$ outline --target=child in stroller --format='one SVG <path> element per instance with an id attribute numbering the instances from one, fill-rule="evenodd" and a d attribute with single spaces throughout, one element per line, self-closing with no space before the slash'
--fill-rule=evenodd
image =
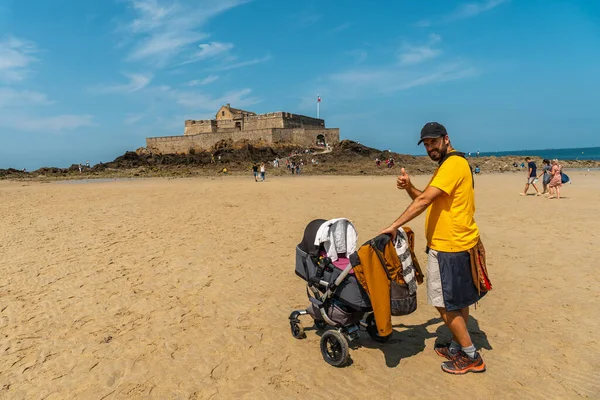
<path id="1" fill-rule="evenodd" d="M 338 367 L 345 365 L 349 358 L 349 343 L 359 338 L 359 328 L 364 327 L 373 340 L 380 342 L 386 342 L 390 336 L 380 336 L 377 329 L 369 297 L 355 277 L 348 257 L 357 247 L 356 232 L 352 223 L 345 218 L 327 221 L 322 219 L 311 221 L 305 229 L 302 242 L 297 245 L 295 273 L 307 282 L 307 293 L 311 304 L 306 309 L 293 311 L 289 317 L 292 335 L 299 340 L 305 337 L 304 329 L 298 317 L 309 314 L 313 319 L 316 329 L 321 331 L 331 326 L 337 329 L 325 331 L 321 337 L 320 346 L 323 359 L 331 365 Z"/>

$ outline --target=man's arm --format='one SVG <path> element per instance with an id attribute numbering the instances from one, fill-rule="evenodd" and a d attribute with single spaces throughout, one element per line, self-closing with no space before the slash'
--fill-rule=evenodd
<path id="1" fill-rule="evenodd" d="M 424 192 L 418 189 L 411 183 L 410 183 L 408 187 L 405 189 L 406 191 L 413 201 L 423 193 Z"/>
<path id="2" fill-rule="evenodd" d="M 440 196 L 446 194 L 440 189 L 429 185 L 425 190 L 421 192 L 416 189 L 413 190 L 420 192 L 404 212 L 387 228 L 380 233 L 383 234 L 390 233 L 394 238 L 398 229 L 419 215 L 426 210 L 428 206 L 432 204 L 435 199 Z M 412 191 L 408 191 L 410 196 Z"/>

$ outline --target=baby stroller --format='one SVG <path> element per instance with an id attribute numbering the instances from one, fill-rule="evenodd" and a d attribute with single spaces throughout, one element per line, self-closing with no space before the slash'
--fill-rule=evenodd
<path id="1" fill-rule="evenodd" d="M 365 328 L 371 338 L 379 342 L 386 342 L 390 336 L 380 336 L 377 329 L 369 297 L 355 277 L 348 257 L 356 248 L 357 243 L 356 232 L 351 222 L 346 219 L 327 220 L 319 219 L 311 222 L 306 226 L 302 242 L 297 245 L 295 273 L 307 282 L 307 292 L 310 302 L 307 309 L 293 311 L 289 317 L 292 336 L 298 339 L 306 338 L 299 316 L 308 314 L 313 318 L 315 328 L 320 331 L 327 330 L 321 335 L 320 348 L 324 360 L 331 365 L 338 367 L 344 366 L 349 360 L 349 343 L 359 338 L 359 327 Z M 322 237 L 321 226 L 334 223 L 339 224 L 328 241 L 319 243 L 318 237 Z M 325 330 L 330 326 L 336 329 Z M 329 247 L 329 256 L 325 247 Z M 332 247 L 335 251 L 331 257 Z"/>

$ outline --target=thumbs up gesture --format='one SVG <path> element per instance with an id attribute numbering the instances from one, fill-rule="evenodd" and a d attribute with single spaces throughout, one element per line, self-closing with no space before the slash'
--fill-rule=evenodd
<path id="1" fill-rule="evenodd" d="M 406 172 L 404 168 L 401 168 L 401 172 L 397 179 L 397 187 L 398 189 L 402 189 L 404 190 L 410 187 L 410 178 L 409 176 Z"/>

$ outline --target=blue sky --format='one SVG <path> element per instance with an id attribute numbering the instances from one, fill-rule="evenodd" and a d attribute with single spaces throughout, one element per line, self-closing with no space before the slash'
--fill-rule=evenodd
<path id="1" fill-rule="evenodd" d="M 211 118 L 224 103 L 258 112 L 284 111 L 315 116 L 317 93 L 322 96 L 321 113 L 328 127 L 341 127 L 341 137 L 404 153 L 424 154 L 416 144 L 420 128 L 427 121 L 435 120 L 445 124 L 457 149 L 475 151 L 600 146 L 600 1 L 532 0 L 412 1 L 288 0 L 87 0 L 1 0 L 0 7 L 0 166 L 33 169 L 43 166 L 68 166 L 73 163 L 108 161 L 125 152 L 145 145 L 145 136 L 182 135 L 185 119 Z"/>

